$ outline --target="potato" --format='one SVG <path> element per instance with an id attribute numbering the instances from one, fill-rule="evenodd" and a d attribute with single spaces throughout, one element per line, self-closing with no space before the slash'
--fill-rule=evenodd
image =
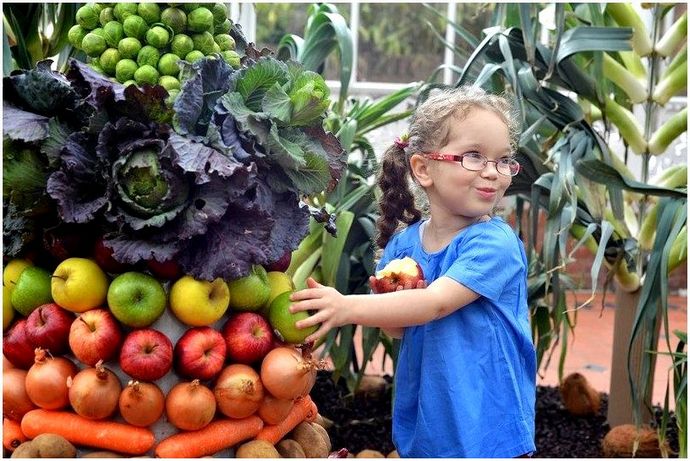
<path id="1" fill-rule="evenodd" d="M 27 441 L 20 444 L 12 453 L 11 458 L 38 458 L 38 452 L 31 441 Z"/>
<path id="2" fill-rule="evenodd" d="M 75 446 L 62 436 L 55 434 L 45 433 L 37 436 L 31 441 L 39 458 L 75 458 L 77 454 Z"/>
<path id="3" fill-rule="evenodd" d="M 315 423 L 328 430 L 329 429 L 334 425 L 333 421 L 326 417 L 325 417 L 319 413 L 317 413 L 317 415 L 314 421 Z"/>
<path id="4" fill-rule="evenodd" d="M 263 440 L 253 440 L 240 445 L 236 451 L 235 456 L 237 458 L 280 458 L 281 456 L 274 446 L 270 442 Z"/>
<path id="5" fill-rule="evenodd" d="M 361 451 L 354 457 L 359 458 L 385 458 L 385 456 L 380 452 L 376 450 L 366 449 L 365 449 Z"/>
<path id="6" fill-rule="evenodd" d="M 328 457 L 330 450 L 330 438 L 327 443 L 322 434 L 317 427 L 323 429 L 316 424 L 305 421 L 296 426 L 293 430 L 291 436 L 303 449 L 307 458 L 324 458 Z"/>
<path id="7" fill-rule="evenodd" d="M 292 439 L 287 438 L 280 441 L 275 447 L 279 453 L 283 458 L 306 458 L 306 455 L 299 443 Z"/>

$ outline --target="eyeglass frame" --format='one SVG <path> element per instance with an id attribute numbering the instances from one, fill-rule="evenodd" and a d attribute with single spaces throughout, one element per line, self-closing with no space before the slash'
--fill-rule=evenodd
<path id="1" fill-rule="evenodd" d="M 497 173 L 509 177 L 513 177 L 520 173 L 521 167 L 520 163 L 510 156 L 509 159 L 514 161 L 517 166 L 517 171 L 513 174 L 507 175 L 498 170 L 498 162 L 503 159 L 495 160 L 490 160 L 485 156 L 477 152 L 470 152 L 462 154 L 445 154 L 438 152 L 427 152 L 422 154 L 424 156 L 433 160 L 444 161 L 451 161 L 459 164 L 468 171 L 482 171 L 490 163 L 494 163 Z M 463 158 L 469 154 L 480 155 L 484 160 L 484 164 L 481 169 L 475 170 L 466 167 L 463 163 Z"/>

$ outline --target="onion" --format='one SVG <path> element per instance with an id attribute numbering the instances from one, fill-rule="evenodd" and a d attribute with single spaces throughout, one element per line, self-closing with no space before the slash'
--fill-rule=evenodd
<path id="1" fill-rule="evenodd" d="M 266 392 L 264 398 L 257 412 L 258 416 L 267 424 L 275 425 L 283 421 L 294 406 L 294 400 L 284 399 L 278 399 Z"/>
<path id="2" fill-rule="evenodd" d="M 225 415 L 232 418 L 244 418 L 251 415 L 257 411 L 264 396 L 264 389 L 260 378 L 258 374 L 254 369 L 247 365 L 241 364 L 231 364 L 222 370 L 217 380 L 214 392 L 219 410 Z"/>
<path id="3" fill-rule="evenodd" d="M 57 357 L 47 356 L 47 351 L 38 347 L 35 351 L 35 364 L 28 370 L 26 378 L 26 393 L 34 404 L 42 408 L 52 410 L 61 409 L 69 405 L 67 378 L 75 376 L 78 370 L 74 363 L 67 359 L 62 357 Z"/>
<path id="4" fill-rule="evenodd" d="M 118 403 L 121 416 L 128 423 L 135 426 L 144 427 L 148 426 L 156 422 L 162 414 L 164 409 L 165 396 L 159 387 L 153 383 L 134 381 L 129 381 L 127 387 L 121 392 Z"/>
<path id="5" fill-rule="evenodd" d="M 261 367 L 261 380 L 267 391 L 276 398 L 292 400 L 298 397 L 308 395 L 315 383 L 317 370 L 321 365 L 310 357 L 308 353 L 306 357 L 296 349 L 289 347 L 277 347 L 269 352 L 263 360 Z"/>
<path id="6" fill-rule="evenodd" d="M 85 418 L 97 420 L 106 418 L 112 415 L 118 407 L 118 402 L 121 391 L 121 385 L 119 379 L 114 373 L 103 366 L 103 361 L 99 360 L 94 368 L 86 368 L 77 373 L 73 378 L 68 379 L 69 390 L 68 395 L 71 406 L 77 414 Z"/>
<path id="7" fill-rule="evenodd" d="M 216 412 L 216 401 L 213 392 L 207 387 L 200 383 L 198 379 L 195 379 L 191 382 L 182 382 L 175 385 L 169 392 L 166 398 L 165 403 L 166 414 L 169 422 L 180 430 L 197 430 L 203 428 L 211 422 Z"/>
<path id="8" fill-rule="evenodd" d="M 4 372 L 10 369 L 17 368 L 3 355 L 3 372 Z"/>
<path id="9" fill-rule="evenodd" d="M 25 383 L 27 371 L 17 368 L 14 368 L 3 371 L 3 415 L 9 419 L 19 422 L 24 415 L 29 411 L 37 407 L 30 399 L 26 392 Z"/>

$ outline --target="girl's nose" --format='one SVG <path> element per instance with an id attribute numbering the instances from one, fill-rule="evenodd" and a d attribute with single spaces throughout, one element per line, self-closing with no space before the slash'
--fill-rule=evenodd
<path id="1" fill-rule="evenodd" d="M 500 174 L 497 169 L 497 162 L 495 161 L 487 161 L 486 165 L 484 167 L 481 171 L 481 175 L 483 176 L 490 177 L 496 177 Z"/>

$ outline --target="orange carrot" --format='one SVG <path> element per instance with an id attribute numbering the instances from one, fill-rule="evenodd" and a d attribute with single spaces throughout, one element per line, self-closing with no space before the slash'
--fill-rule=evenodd
<path id="1" fill-rule="evenodd" d="M 155 449 L 155 456 L 161 458 L 191 458 L 211 455 L 255 436 L 263 428 L 263 421 L 257 416 L 253 415 L 242 419 L 221 419 L 213 421 L 200 430 L 180 432 L 161 441 Z"/>
<path id="2" fill-rule="evenodd" d="M 145 453 L 152 448 L 155 442 L 154 434 L 147 428 L 136 427 L 125 423 L 101 420 L 91 420 L 70 412 L 38 409 L 29 411 L 21 420 L 21 429 L 26 436 L 32 439 L 41 433 L 52 433 L 60 435 L 76 445 L 84 445 L 129 454 L 141 455 Z"/>
<path id="3" fill-rule="evenodd" d="M 275 425 L 267 425 L 257 434 L 256 439 L 268 441 L 275 445 L 288 433 L 300 423 L 304 421 L 313 421 L 316 417 L 318 411 L 312 399 L 308 395 L 295 401 L 294 406 L 283 421 Z"/>
<path id="4" fill-rule="evenodd" d="M 20 423 L 7 418 L 3 418 L 3 445 L 7 450 L 12 451 L 18 447 L 21 443 L 28 440 L 21 430 Z"/>

